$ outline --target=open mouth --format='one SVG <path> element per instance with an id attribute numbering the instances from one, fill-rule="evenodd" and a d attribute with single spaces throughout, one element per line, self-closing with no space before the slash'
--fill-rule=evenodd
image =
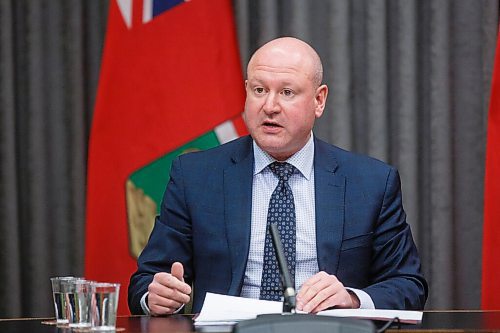
<path id="1" fill-rule="evenodd" d="M 273 128 L 278 128 L 282 127 L 282 126 L 276 123 L 272 122 L 265 122 L 264 121 L 263 126 Z"/>

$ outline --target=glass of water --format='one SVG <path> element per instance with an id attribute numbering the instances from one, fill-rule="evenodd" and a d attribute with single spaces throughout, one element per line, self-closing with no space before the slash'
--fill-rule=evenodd
<path id="1" fill-rule="evenodd" d="M 61 286 L 65 297 L 66 309 L 66 317 L 70 327 L 91 327 L 90 317 L 91 289 L 90 291 L 91 282 L 84 279 L 70 279 L 68 280 L 61 280 Z"/>
<path id="2" fill-rule="evenodd" d="M 68 324 L 67 311 L 66 296 L 62 289 L 61 285 L 62 281 L 67 281 L 77 279 L 83 279 L 77 277 L 67 276 L 62 277 L 54 277 L 50 278 L 52 287 L 54 306 L 55 310 L 56 324 Z"/>
<path id="3" fill-rule="evenodd" d="M 109 330 L 115 330 L 116 324 L 116 319 L 120 284 L 112 283 L 93 282 L 91 285 L 91 322 L 92 330 L 104 331 Z"/>

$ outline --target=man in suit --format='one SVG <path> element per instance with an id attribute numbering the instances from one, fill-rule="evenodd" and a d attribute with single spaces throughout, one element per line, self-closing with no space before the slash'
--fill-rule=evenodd
<path id="1" fill-rule="evenodd" d="M 322 82 L 322 65 L 319 56 L 309 45 L 297 39 L 287 37 L 270 41 L 255 52 L 247 66 L 246 95 L 244 118 L 250 135 L 210 150 L 182 155 L 173 162 L 170 178 L 156 222 L 148 244 L 138 259 L 138 271 L 132 276 L 129 288 L 129 306 L 132 313 L 162 315 L 177 312 L 189 299 L 194 286 L 193 312 L 200 311 L 206 292 L 269 299 L 279 299 L 279 289 L 272 285 L 272 261 L 266 240 L 267 225 L 272 218 L 288 222 L 279 222 L 287 254 L 287 263 L 291 268 L 297 290 L 297 309 L 309 312 L 317 312 L 330 307 L 355 308 L 423 309 L 427 296 L 427 284 L 420 271 L 420 261 L 402 205 L 401 188 L 397 170 L 377 160 L 345 151 L 315 138 L 312 133 L 314 123 L 323 113 L 329 89 Z M 286 202 L 286 213 L 281 212 L 277 203 Z"/>

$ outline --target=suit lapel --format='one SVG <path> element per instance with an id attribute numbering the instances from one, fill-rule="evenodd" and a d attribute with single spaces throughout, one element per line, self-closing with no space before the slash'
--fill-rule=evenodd
<path id="1" fill-rule="evenodd" d="M 325 143 L 315 138 L 315 153 L 314 157 L 315 177 L 315 195 L 316 217 L 316 233 L 318 264 L 320 271 L 324 271 L 330 274 L 336 274 L 337 271 L 344 226 L 345 192 L 346 181 L 345 177 L 335 172 L 338 165 L 336 160 L 333 155 L 333 150 Z"/>
<path id="2" fill-rule="evenodd" d="M 232 277 L 228 292 L 229 295 L 239 295 L 243 281 L 244 272 L 248 256 L 250 239 L 251 225 L 252 190 L 254 157 L 253 159 L 252 139 L 248 137 L 246 144 L 246 148 L 235 154 L 232 158 L 233 163 L 224 170 L 224 196 L 225 220 L 231 261 Z"/>

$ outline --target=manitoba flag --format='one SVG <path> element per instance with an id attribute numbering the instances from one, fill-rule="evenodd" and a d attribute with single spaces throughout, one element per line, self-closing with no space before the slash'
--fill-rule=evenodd
<path id="1" fill-rule="evenodd" d="M 500 256 L 500 38 L 498 36 L 491 93 L 487 133 L 487 141 L 484 202 L 483 252 L 482 285 L 482 309 L 487 310 L 500 310 L 500 266 L 499 262 Z"/>
<path id="2" fill-rule="evenodd" d="M 118 313 L 127 314 L 126 293 L 130 276 L 136 268 L 136 259 L 147 241 L 168 179 L 171 161 L 176 156 L 185 152 L 213 147 L 247 133 L 240 117 L 244 102 L 244 89 L 230 0 L 193 0 L 189 1 L 161 0 L 116 0 L 110 2 L 107 30 L 89 146 L 87 189 L 87 212 L 85 262 L 85 277 L 94 280 L 122 283 Z"/>

